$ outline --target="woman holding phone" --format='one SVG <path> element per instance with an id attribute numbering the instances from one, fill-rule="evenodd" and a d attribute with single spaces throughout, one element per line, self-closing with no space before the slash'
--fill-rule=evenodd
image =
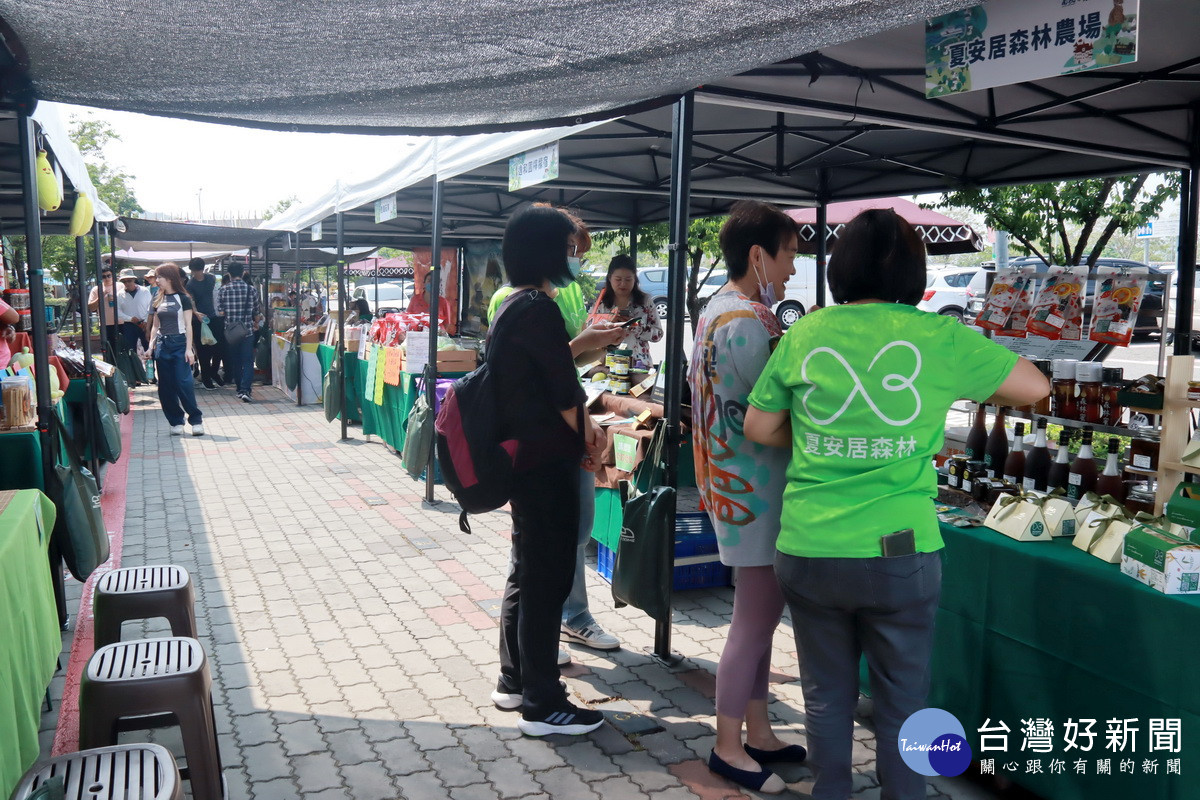
<path id="1" fill-rule="evenodd" d="M 640 289 L 635 263 L 629 255 L 618 255 L 612 258 L 608 267 L 605 286 L 598 297 L 593 313 L 611 315 L 613 322 L 623 326 L 628 334 L 617 344 L 618 348 L 631 350 L 634 364 L 640 363 L 644 369 L 653 365 L 649 345 L 663 339 L 664 331 L 658 316 L 645 293 Z"/>

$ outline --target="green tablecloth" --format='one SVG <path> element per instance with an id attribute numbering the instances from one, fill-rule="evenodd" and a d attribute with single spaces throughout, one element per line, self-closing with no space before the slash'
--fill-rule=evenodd
<path id="1" fill-rule="evenodd" d="M 345 356 L 345 369 L 348 379 L 346 389 L 345 408 L 349 410 L 348 421 L 359 422 L 362 418 L 360 403 L 361 392 L 358 365 L 357 353 L 347 352 Z M 336 356 L 336 348 L 321 344 L 317 348 L 317 357 L 321 367 L 322 385 L 325 375 L 329 370 Z"/>
<path id="2" fill-rule="evenodd" d="M 31 431 L 0 431 L 0 490 L 33 489 L 45 491 L 45 485 L 42 462 L 42 445 L 40 435 L 35 429 Z M 65 421 L 65 403 L 61 401 L 54 407 L 57 414 Z M 60 463 L 65 463 L 65 454 L 60 452 Z"/>
<path id="3" fill-rule="evenodd" d="M 42 698 L 57 667 L 57 658 L 61 650 L 61 639 L 47 555 L 48 542 L 55 520 L 55 509 L 49 499 L 39 491 L 0 492 L 0 797 L 8 797 L 21 775 L 36 759 L 39 753 L 38 735 Z"/>
<path id="4" fill-rule="evenodd" d="M 963 530 L 942 526 L 946 546 L 942 599 L 936 627 L 929 706 L 950 710 L 964 724 L 976 758 L 995 758 L 995 772 L 1053 800 L 1077 800 L 1101 798 L 1182 800 L 1200 795 L 1195 783 L 1200 775 L 1200 684 L 1191 673 L 1200 662 L 1200 597 L 1165 596 L 1122 574 L 1117 566 L 1105 563 L 1073 547 L 1067 538 L 1047 543 L 1019 543 L 988 529 Z M 1150 751 L 1149 725 L 1152 718 L 1182 720 L 1181 752 Z M 1064 751 L 1063 724 L 1069 720 L 1095 719 L 1096 744 L 1090 752 Z M 1052 753 L 1022 751 L 1023 720 L 1048 719 L 1054 724 Z M 1106 721 L 1131 719 L 1137 730 L 1134 750 L 1107 750 Z M 978 730 L 987 719 L 1010 727 L 1007 752 L 981 752 Z M 1110 758 L 1112 775 L 1098 775 L 1096 760 Z M 1180 759 L 1181 775 L 1167 775 L 1167 759 Z M 1132 758 L 1137 774 L 1120 774 L 1120 761 Z M 1066 761 L 1066 774 L 1050 774 L 1052 759 Z M 1042 774 L 1027 772 L 1029 761 L 1040 758 Z M 1087 774 L 1075 775 L 1075 760 L 1087 760 Z M 1157 775 L 1143 773 L 1146 760 L 1157 761 Z"/>

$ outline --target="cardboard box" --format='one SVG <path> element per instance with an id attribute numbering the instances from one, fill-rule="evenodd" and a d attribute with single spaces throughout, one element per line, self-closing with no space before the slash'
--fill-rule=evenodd
<path id="1" fill-rule="evenodd" d="M 437 364 L 438 374 L 471 372 L 478 366 L 478 352 L 473 350 L 464 350 L 462 351 L 437 351 Z M 407 356 L 402 367 L 404 372 L 419 373 L 423 372 L 427 363 L 427 357 L 423 353 L 421 358 L 416 359 Z"/>
<path id="2" fill-rule="evenodd" d="M 1121 569 L 1123 573 L 1165 594 L 1200 594 L 1200 545 L 1170 535 L 1166 532 L 1139 525 L 1126 535 L 1121 560 Z"/>
<path id="3" fill-rule="evenodd" d="M 1014 495 L 1003 495 L 993 506 L 984 524 L 1011 538 L 1021 541 L 1050 541 L 1051 539 L 1041 506 Z"/>

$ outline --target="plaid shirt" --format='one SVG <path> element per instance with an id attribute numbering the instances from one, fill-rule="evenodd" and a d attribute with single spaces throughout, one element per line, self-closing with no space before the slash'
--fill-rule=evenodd
<path id="1" fill-rule="evenodd" d="M 259 296 L 254 288 L 241 279 L 234 279 L 220 287 L 217 294 L 216 306 L 218 315 L 223 314 L 226 322 L 242 322 L 252 327 L 253 320 L 261 313 L 261 305 Z"/>

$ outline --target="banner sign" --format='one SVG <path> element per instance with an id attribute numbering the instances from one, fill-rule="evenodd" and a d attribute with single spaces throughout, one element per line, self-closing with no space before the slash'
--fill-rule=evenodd
<path id="1" fill-rule="evenodd" d="M 926 98 L 937 97 L 1135 62 L 1137 57 L 1138 0 L 1007 0 L 1003 3 L 991 2 L 933 18 L 926 22 Z"/>
<path id="2" fill-rule="evenodd" d="M 558 141 L 547 145 L 509 158 L 509 191 L 513 191 L 545 182 L 559 177 L 559 150 Z"/>
<path id="3" fill-rule="evenodd" d="M 397 205 L 397 196 L 394 192 L 392 195 L 375 200 L 375 224 L 379 224 L 394 219 L 398 216 Z"/>
<path id="4" fill-rule="evenodd" d="M 317 241 L 321 240 L 323 231 L 322 226 L 322 222 L 318 222 L 311 227 L 310 237 L 312 241 Z"/>

